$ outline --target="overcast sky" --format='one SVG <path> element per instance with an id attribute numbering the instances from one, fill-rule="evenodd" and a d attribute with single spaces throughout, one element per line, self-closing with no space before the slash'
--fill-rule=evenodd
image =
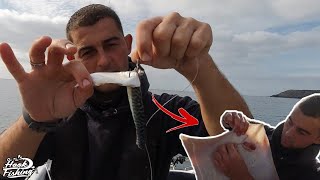
<path id="1" fill-rule="evenodd" d="M 111 6 L 119 15 L 122 20 L 125 33 L 130 33 L 135 36 L 135 26 L 140 20 L 158 15 L 165 15 L 172 11 L 176 11 L 185 16 L 190 16 L 210 24 L 213 30 L 214 40 L 210 53 L 220 69 L 242 95 L 271 95 L 289 89 L 320 89 L 320 0 L 314 0 L 196 0 L 95 0 L 75 0 L 71 1 L 63 0 L 30 0 L 26 1 L 16 0 L 0 0 L 0 42 L 7 42 L 13 47 L 17 57 L 26 69 L 30 69 L 28 62 L 28 50 L 33 40 L 43 35 L 48 35 L 54 38 L 65 38 L 65 26 L 70 15 L 82 6 L 92 3 L 100 3 Z M 151 89 L 165 89 L 182 90 L 189 84 L 185 79 L 172 70 L 158 70 L 147 68 Z M 1 60 L 0 65 L 0 78 L 12 78 Z"/>

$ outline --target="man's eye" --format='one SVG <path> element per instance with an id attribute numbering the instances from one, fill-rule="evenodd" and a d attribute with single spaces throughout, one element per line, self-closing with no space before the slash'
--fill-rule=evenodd
<path id="1" fill-rule="evenodd" d="M 95 52 L 93 50 L 89 50 L 87 51 L 83 51 L 85 52 L 81 53 L 81 57 L 80 55 L 81 58 L 90 56 Z"/>
<path id="2" fill-rule="evenodd" d="M 112 43 L 110 44 L 108 44 L 106 48 L 112 48 L 116 46 L 118 44 Z"/>
<path id="3" fill-rule="evenodd" d="M 118 45 L 118 43 L 113 42 L 109 42 L 104 44 L 104 48 L 107 48 L 112 47 Z"/>
<path id="4" fill-rule="evenodd" d="M 84 51 L 81 55 L 81 57 L 88 55 L 89 53 L 87 50 L 85 53 Z"/>
<path id="5" fill-rule="evenodd" d="M 299 131 L 298 129 L 298 133 L 301 135 L 306 135 L 303 131 Z"/>

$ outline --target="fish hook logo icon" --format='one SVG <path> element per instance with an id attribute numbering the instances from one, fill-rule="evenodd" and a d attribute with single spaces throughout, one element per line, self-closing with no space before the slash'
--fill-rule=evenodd
<path id="1" fill-rule="evenodd" d="M 159 109 L 177 121 L 184 123 L 180 125 L 172 128 L 166 131 L 166 133 L 168 133 L 172 131 L 187 127 L 198 125 L 199 123 L 198 119 L 191 115 L 183 108 L 179 108 L 178 111 L 181 116 L 179 116 L 171 112 L 160 104 L 152 94 L 152 100 Z"/>
<path id="2" fill-rule="evenodd" d="M 17 158 L 7 158 L 7 162 L 8 163 L 4 164 L 3 171 L 3 176 L 9 178 L 13 178 L 28 177 L 32 175 L 35 170 L 35 167 L 33 166 L 33 162 L 32 160 L 28 158 L 24 158 L 20 155 L 18 155 Z"/>

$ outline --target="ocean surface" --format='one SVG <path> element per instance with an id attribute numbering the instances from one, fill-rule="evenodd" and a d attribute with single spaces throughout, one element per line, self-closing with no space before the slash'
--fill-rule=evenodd
<path id="1" fill-rule="evenodd" d="M 263 96 L 251 96 L 243 95 L 243 96 L 255 118 L 255 119 L 262 120 L 270 124 L 275 126 L 279 122 L 285 119 L 287 115 L 298 100 L 299 99 L 279 98 Z M 10 80 L 0 79 L 0 126 L 0 133 L 12 124 L 18 118 L 21 113 L 21 104 L 20 97 L 16 83 L 14 80 Z M 172 94 L 177 94 L 181 96 L 189 96 L 196 100 L 195 93 L 191 92 L 171 91 L 163 90 L 152 90 L 153 93 L 162 93 L 164 92 Z"/>

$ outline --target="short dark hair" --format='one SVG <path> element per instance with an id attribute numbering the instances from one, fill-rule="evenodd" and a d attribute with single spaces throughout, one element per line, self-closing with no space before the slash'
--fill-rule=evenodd
<path id="1" fill-rule="evenodd" d="M 320 93 L 317 93 L 310 95 L 303 98 L 299 101 L 298 106 L 299 108 L 305 116 L 313 117 L 314 118 L 319 118 L 320 120 Z"/>
<path id="2" fill-rule="evenodd" d="M 90 26 L 95 24 L 100 20 L 107 17 L 108 18 L 112 18 L 115 22 L 122 33 L 123 35 L 123 30 L 121 22 L 119 17 L 115 11 L 111 8 L 101 4 L 91 4 L 84 7 L 83 7 L 74 13 L 70 18 L 67 24 L 66 29 L 66 34 L 67 38 L 71 41 L 73 41 L 70 34 L 71 31 L 76 29 L 80 27 Z"/>

